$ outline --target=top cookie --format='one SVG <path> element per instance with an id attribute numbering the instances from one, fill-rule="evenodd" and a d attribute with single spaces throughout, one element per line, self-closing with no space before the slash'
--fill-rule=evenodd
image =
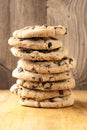
<path id="1" fill-rule="evenodd" d="M 67 33 L 67 29 L 63 26 L 59 25 L 60 26 L 49 26 L 45 25 L 39 26 L 41 25 L 37 25 L 35 26 L 31 27 L 33 26 L 29 26 L 19 30 L 15 30 L 17 31 L 13 32 L 13 36 L 19 38 L 25 38 L 40 37 L 53 37 L 59 35 L 63 35 Z"/>

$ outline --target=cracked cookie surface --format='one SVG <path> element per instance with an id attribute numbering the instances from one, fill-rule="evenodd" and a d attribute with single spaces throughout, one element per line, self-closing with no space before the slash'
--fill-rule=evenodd
<path id="1" fill-rule="evenodd" d="M 21 38 L 25 38 L 38 37 L 53 37 L 59 35 L 63 35 L 67 33 L 67 29 L 63 26 L 62 25 L 56 26 L 49 26 L 45 25 L 39 26 L 41 25 L 37 25 L 35 26 L 31 27 L 33 26 L 29 26 L 19 30 L 17 30 L 14 32 L 13 33 L 13 37 Z"/>

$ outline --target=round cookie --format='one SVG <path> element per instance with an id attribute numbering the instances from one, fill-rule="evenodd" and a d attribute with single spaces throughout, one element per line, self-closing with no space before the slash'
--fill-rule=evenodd
<path id="1" fill-rule="evenodd" d="M 44 82 L 51 81 L 49 82 L 54 81 L 63 80 L 71 78 L 72 76 L 71 72 L 67 72 L 55 74 L 42 74 L 30 72 L 26 70 L 23 70 L 23 68 L 15 68 L 17 69 L 13 70 L 12 75 L 13 77 L 25 80 L 29 81 L 38 82 Z"/>
<path id="2" fill-rule="evenodd" d="M 35 26 L 31 27 L 33 26 L 29 26 L 19 30 L 17 30 L 14 32 L 13 33 L 13 37 L 21 38 L 25 38 L 38 37 L 53 37 L 58 35 L 62 35 L 67 33 L 67 29 L 63 26 L 59 25 L 60 26 L 49 26 L 45 25 L 39 26 L 41 25 L 37 25 Z"/>
<path id="3" fill-rule="evenodd" d="M 20 48 L 12 47 L 11 50 L 12 54 L 17 57 L 29 60 L 35 60 L 33 61 L 37 60 L 40 61 L 47 60 L 45 61 L 49 60 L 47 61 L 52 60 L 60 60 L 65 57 L 67 57 L 68 53 L 68 50 L 63 48 L 63 47 L 58 49 L 52 50 L 39 50 L 37 51 L 29 49 Z"/>
<path id="4" fill-rule="evenodd" d="M 59 73 L 63 72 L 68 71 L 75 68 L 76 64 L 76 61 L 72 58 L 66 57 L 58 61 L 45 61 L 41 62 L 37 61 L 32 61 L 20 59 L 18 62 L 17 68 L 18 67 L 23 67 L 21 68 L 31 71 L 29 72 L 44 73 Z"/>
<path id="5" fill-rule="evenodd" d="M 37 107 L 50 108 L 59 108 L 66 107 L 70 106 L 74 104 L 74 99 L 72 97 L 68 96 L 61 98 L 54 98 L 47 100 L 41 101 L 37 101 L 30 99 L 24 99 L 20 98 L 19 103 L 20 105 L 32 107 Z"/>
<path id="6" fill-rule="evenodd" d="M 60 90 L 70 89 L 75 87 L 75 82 L 74 78 L 71 78 L 63 81 L 49 82 L 42 82 L 44 83 L 40 82 L 31 82 L 18 79 L 16 82 L 17 84 L 26 88 L 27 88 L 35 90 L 43 90 L 47 91 Z"/>
<path id="7" fill-rule="evenodd" d="M 13 45 L 12 46 L 25 48 L 37 50 L 51 50 L 62 47 L 63 43 L 61 41 L 56 38 L 50 38 L 52 37 L 48 38 L 31 38 L 21 39 L 20 37 L 20 39 L 12 37 L 8 40 L 9 45 Z"/>
<path id="8" fill-rule="evenodd" d="M 29 98 L 40 101 L 43 100 L 55 97 L 62 97 L 66 96 L 71 95 L 71 90 L 69 89 L 66 90 L 52 91 L 49 92 L 47 91 L 33 90 L 25 88 L 16 84 L 14 84 L 11 88 L 11 92 L 16 93 L 17 91 L 17 95 L 20 97 L 25 98 Z"/>

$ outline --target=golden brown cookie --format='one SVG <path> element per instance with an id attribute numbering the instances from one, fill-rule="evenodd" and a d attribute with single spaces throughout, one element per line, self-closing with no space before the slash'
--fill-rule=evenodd
<path id="1" fill-rule="evenodd" d="M 39 26 L 41 25 L 38 25 L 34 26 L 29 26 L 19 30 L 15 30 L 17 31 L 13 32 L 13 36 L 19 38 L 24 38 L 39 37 L 53 37 L 59 35 L 63 35 L 67 33 L 67 29 L 63 26 L 62 25 L 56 26 L 49 26 L 45 25 Z"/>

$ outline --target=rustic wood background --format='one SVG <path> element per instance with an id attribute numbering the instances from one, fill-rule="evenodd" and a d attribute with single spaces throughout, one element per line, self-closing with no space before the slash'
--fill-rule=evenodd
<path id="1" fill-rule="evenodd" d="M 33 25 L 38 24 L 43 25 L 41 24 L 56 25 L 61 24 L 67 27 L 68 29 L 68 35 L 61 38 L 63 39 L 64 44 L 69 50 L 70 55 L 74 57 L 77 61 L 77 65 L 76 69 L 73 73 L 75 77 L 77 89 L 87 89 L 87 38 L 86 40 L 87 32 L 87 0 L 25 0 L 0 0 L 0 88 L 3 89 L 10 88 L 10 87 L 15 81 L 11 76 L 11 72 L 16 66 L 17 58 L 14 57 L 10 52 L 10 48 L 7 42 L 9 37 L 11 36 L 13 31 L 21 28 L 28 25 Z"/>

